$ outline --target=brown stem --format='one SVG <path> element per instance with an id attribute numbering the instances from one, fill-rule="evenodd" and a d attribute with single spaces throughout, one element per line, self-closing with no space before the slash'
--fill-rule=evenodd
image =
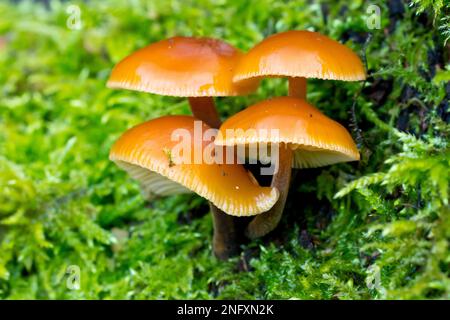
<path id="1" fill-rule="evenodd" d="M 275 205 L 268 211 L 258 215 L 248 224 L 246 231 L 246 236 L 252 239 L 264 236 L 275 228 L 278 224 L 281 218 L 284 209 L 287 196 L 289 190 L 289 186 L 291 174 L 291 169 L 293 158 L 293 152 L 289 146 L 285 144 L 281 144 L 279 147 L 278 171 L 274 175 L 272 179 L 271 187 L 277 188 L 279 191 L 279 198 Z"/>
<path id="2" fill-rule="evenodd" d="M 236 222 L 236 218 L 225 213 L 209 202 L 210 207 L 212 214 L 214 231 L 213 238 L 213 252 L 216 257 L 221 260 L 226 260 L 238 253 L 238 235 Z M 213 128 L 219 128 L 221 124 L 220 118 L 217 111 L 212 97 L 190 97 L 189 101 L 192 113 L 196 118 L 206 123 Z"/>
<path id="3" fill-rule="evenodd" d="M 219 128 L 221 124 L 220 118 L 218 113 L 215 107 L 214 101 L 212 97 L 189 97 L 189 101 L 192 113 L 197 119 L 201 120 L 213 128 Z"/>
<path id="4" fill-rule="evenodd" d="M 214 254 L 218 259 L 222 260 L 226 260 L 238 253 L 238 236 L 236 228 L 235 217 L 229 215 L 225 213 L 210 203 L 210 207 L 213 217 L 214 234 L 213 237 L 213 250 Z"/>
<path id="5" fill-rule="evenodd" d="M 248 225 L 246 231 L 246 236 L 252 239 L 264 236 L 271 231 L 276 228 L 282 216 L 284 209 L 289 188 L 291 175 L 291 170 L 293 159 L 293 151 L 286 145 L 281 143 L 279 150 L 278 171 L 273 176 L 271 186 L 277 188 L 280 194 L 278 201 L 270 210 L 255 217 Z M 305 77 L 289 77 L 289 96 L 302 99 L 306 99 L 307 81 Z"/>
<path id="6" fill-rule="evenodd" d="M 306 100 L 307 80 L 306 78 L 302 77 L 290 77 L 288 81 L 289 81 L 289 86 L 288 93 L 289 91 L 289 96 L 304 99 Z"/>

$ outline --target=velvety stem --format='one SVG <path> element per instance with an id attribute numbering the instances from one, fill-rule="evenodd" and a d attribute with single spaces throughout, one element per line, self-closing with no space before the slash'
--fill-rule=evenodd
<path id="1" fill-rule="evenodd" d="M 213 251 L 216 257 L 221 260 L 226 260 L 234 255 L 238 254 L 238 235 L 236 223 L 236 218 L 225 213 L 216 207 L 211 203 L 209 203 L 212 215 L 214 231 L 213 238 Z M 190 97 L 189 101 L 192 113 L 196 118 L 206 123 L 213 128 L 219 128 L 221 124 L 220 118 L 215 106 L 214 101 L 212 97 Z"/>
<path id="2" fill-rule="evenodd" d="M 268 211 L 258 215 L 248 224 L 246 231 L 246 236 L 252 239 L 264 236 L 275 228 L 278 224 L 281 218 L 284 209 L 287 196 L 289 190 L 289 186 L 291 174 L 291 169 L 293 158 L 293 152 L 290 147 L 285 144 L 280 144 L 279 150 L 278 171 L 273 175 L 271 186 L 278 189 L 280 195 L 278 200 L 272 208 Z"/>
<path id="3" fill-rule="evenodd" d="M 284 209 L 289 189 L 290 184 L 292 161 L 293 163 L 293 152 L 287 145 L 281 144 L 279 150 L 279 164 L 278 171 L 273 175 L 271 186 L 277 188 L 280 194 L 279 199 L 275 205 L 270 210 L 255 217 L 249 224 L 246 230 L 246 236 L 252 239 L 264 236 L 271 231 L 276 228 L 282 216 Z M 300 77 L 289 77 L 289 96 L 304 99 L 306 99 L 307 82 L 306 78 Z"/>
<path id="4" fill-rule="evenodd" d="M 210 207 L 213 217 L 214 234 L 213 235 L 213 250 L 214 254 L 218 259 L 222 260 L 226 260 L 233 256 L 238 254 L 239 245 L 238 242 L 238 235 L 235 220 L 236 218 L 225 213 L 210 203 Z"/>
<path id="5" fill-rule="evenodd" d="M 189 101 L 192 113 L 197 119 L 201 120 L 213 128 L 219 128 L 221 124 L 220 118 L 215 106 L 214 102 L 213 97 L 189 97 Z"/>
<path id="6" fill-rule="evenodd" d="M 289 83 L 289 87 L 288 92 L 289 92 L 289 96 L 304 99 L 306 100 L 307 80 L 306 78 L 302 77 L 292 77 L 288 79 Z"/>

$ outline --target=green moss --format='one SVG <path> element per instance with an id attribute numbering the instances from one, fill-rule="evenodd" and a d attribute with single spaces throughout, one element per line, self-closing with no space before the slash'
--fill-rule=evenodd
<path id="1" fill-rule="evenodd" d="M 413 7 L 403 6 L 403 13 L 390 14 L 393 9 L 380 2 L 382 30 L 372 30 L 372 38 L 364 49 L 368 3 L 362 1 L 310 3 L 306 1 L 196 1 L 104 1 L 76 2 L 81 10 L 82 31 L 67 28 L 67 4 L 51 0 L 50 8 L 24 1 L 16 5 L 6 2 L 0 4 L 0 148 L 0 299 L 102 298 L 149 299 L 201 298 L 396 299 L 450 298 L 449 262 L 450 214 L 448 205 L 450 172 L 449 129 L 449 87 L 444 43 L 448 37 L 448 6 L 438 1 L 414 1 Z M 350 128 L 361 149 L 362 161 L 358 164 L 343 164 L 319 169 L 299 171 L 294 179 L 285 214 L 279 228 L 270 237 L 243 245 L 243 255 L 226 263 L 219 262 L 211 256 L 212 223 L 203 200 L 193 196 L 179 196 L 146 203 L 142 198 L 137 184 L 107 159 L 112 144 L 124 130 L 145 120 L 167 114 L 189 114 L 186 100 L 127 91 L 113 91 L 104 87 L 112 65 L 130 52 L 151 42 L 174 35 L 205 35 L 222 38 L 243 49 L 247 49 L 267 35 L 284 30 L 305 28 L 316 30 L 342 41 L 360 53 L 365 51 L 371 76 L 365 84 L 310 80 L 308 98 L 328 115 Z M 247 97 L 217 99 L 222 115 L 227 116 L 261 99 L 286 93 L 285 81 L 270 79 L 263 82 L 258 94 Z M 67 268 L 72 265 L 80 266 L 81 281 L 80 290 L 69 290 Z"/>

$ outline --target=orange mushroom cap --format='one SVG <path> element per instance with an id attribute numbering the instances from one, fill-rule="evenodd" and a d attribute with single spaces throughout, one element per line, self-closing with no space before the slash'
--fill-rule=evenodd
<path id="1" fill-rule="evenodd" d="M 107 85 L 112 88 L 121 88 L 148 92 L 163 95 L 189 97 L 212 96 L 229 96 L 244 95 L 255 91 L 259 84 L 257 80 L 249 80 L 236 84 L 232 82 L 232 78 L 235 66 L 244 54 L 229 44 L 220 40 L 208 38 L 175 37 L 154 43 L 137 51 L 124 59 L 115 66 L 109 79 Z"/>
<path id="2" fill-rule="evenodd" d="M 293 166 L 298 168 L 317 167 L 343 162 L 359 160 L 360 156 L 357 148 L 349 132 L 340 124 L 326 116 L 313 106 L 301 99 L 289 97 L 279 97 L 260 102 L 236 114 L 223 123 L 215 140 L 216 145 L 229 146 L 243 145 L 254 148 L 258 143 L 284 143 L 294 150 L 294 159 Z M 227 134 L 227 130 L 234 130 L 234 135 Z M 239 134 L 236 130 L 241 128 L 243 132 Z M 270 133 L 273 129 L 277 130 L 276 134 Z"/>
<path id="3" fill-rule="evenodd" d="M 252 176 L 239 164 L 222 164 L 195 163 L 195 147 L 202 152 L 211 144 L 207 141 L 196 142 L 195 138 L 191 138 L 188 142 L 191 155 L 187 156 L 181 152 L 175 152 L 176 146 L 183 142 L 178 138 L 171 138 L 174 131 L 187 134 L 191 137 L 195 137 L 195 120 L 200 122 L 203 133 L 210 127 L 191 116 L 166 116 L 145 122 L 125 132 L 113 146 L 109 158 L 143 184 L 144 189 L 148 196 L 155 195 L 168 195 L 193 191 L 211 202 L 217 207 L 228 214 L 238 216 L 248 216 L 258 214 L 268 210 L 274 205 L 278 198 L 278 192 L 276 188 L 260 187 Z M 223 152 L 224 158 L 227 153 Z"/>
<path id="4" fill-rule="evenodd" d="M 295 30 L 275 34 L 265 39 L 251 49 L 240 61 L 237 66 L 234 77 L 234 82 L 257 77 L 272 76 L 301 77 L 310 78 L 329 79 L 349 81 L 362 80 L 366 78 L 364 67 L 361 60 L 351 49 L 328 37 L 316 32 Z"/>

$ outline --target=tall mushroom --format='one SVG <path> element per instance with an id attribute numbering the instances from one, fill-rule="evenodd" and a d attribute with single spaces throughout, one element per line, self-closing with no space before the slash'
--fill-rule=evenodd
<path id="1" fill-rule="evenodd" d="M 213 128 L 218 128 L 221 122 L 212 97 L 219 96 L 235 96 L 244 95 L 255 91 L 259 83 L 257 79 L 245 80 L 237 84 L 232 82 L 235 67 L 243 55 L 240 51 L 224 41 L 210 38 L 174 37 L 151 44 L 139 50 L 125 58 L 115 66 L 108 81 L 107 85 L 111 88 L 128 89 L 169 96 L 188 97 L 192 113 L 197 118 L 203 121 Z"/>
<path id="2" fill-rule="evenodd" d="M 289 84 L 289 96 L 306 100 L 307 90 L 306 83 L 308 78 L 350 81 L 365 80 L 365 70 L 359 57 L 349 48 L 325 36 L 315 32 L 294 30 L 280 33 L 270 36 L 252 48 L 238 63 L 233 79 L 238 84 L 243 81 L 265 77 L 287 77 Z M 264 229 L 268 232 L 274 229 L 279 221 L 284 208 L 289 186 L 293 153 L 288 148 L 281 145 L 279 152 L 279 169 L 272 179 L 272 186 L 279 188 L 280 196 L 278 203 L 269 211 L 259 216 L 254 222 L 249 225 L 249 229 L 253 229 L 256 223 L 262 223 L 269 226 Z M 249 230 L 250 235 L 256 233 Z"/>
<path id="3" fill-rule="evenodd" d="M 318 109 L 301 99 L 290 97 L 279 97 L 260 102 L 236 114 L 224 122 L 215 141 L 216 145 L 227 146 L 245 146 L 249 148 L 255 148 L 260 144 L 279 144 L 279 163 L 278 171 L 280 177 L 287 177 L 287 181 L 275 180 L 282 182 L 277 185 L 284 188 L 281 183 L 288 185 L 291 168 L 305 168 L 318 167 L 343 162 L 359 160 L 359 152 L 350 134 L 343 126 L 321 113 Z M 279 222 L 283 208 L 276 207 L 284 203 L 285 199 L 279 199 L 272 209 L 255 217 L 247 228 L 246 233 L 249 238 L 256 238 L 264 235 L 271 231 Z M 232 130 L 236 133 L 238 128 L 243 130 L 244 134 L 227 135 L 227 130 Z M 270 132 L 277 128 L 277 135 L 259 133 L 263 132 Z M 269 214 L 274 207 L 279 214 Z M 286 193 L 279 195 L 286 197 Z"/>
<path id="4" fill-rule="evenodd" d="M 213 128 L 218 128 L 221 123 L 219 115 L 215 107 L 213 96 L 236 96 L 248 94 L 256 90 L 260 80 L 254 79 L 241 81 L 237 84 L 232 82 L 232 78 L 236 65 L 243 55 L 240 51 L 224 41 L 208 38 L 180 37 L 174 37 L 148 45 L 125 58 L 115 66 L 107 83 L 108 87 L 113 88 L 128 89 L 169 96 L 188 97 L 191 110 L 193 115 Z M 228 233 L 235 234 L 235 222 L 232 217 L 223 213 L 216 206 L 211 206 L 215 225 L 228 225 L 230 229 Z"/>
<path id="5" fill-rule="evenodd" d="M 228 164 L 221 157 L 226 157 L 226 152 L 219 154 L 210 153 L 213 161 L 204 160 L 205 155 L 214 148 L 209 149 L 212 143 L 196 136 L 196 118 L 189 116 L 166 116 L 148 121 L 126 131 L 113 146 L 110 153 L 110 159 L 141 183 L 145 192 L 150 196 L 155 195 L 165 196 L 179 193 L 194 192 L 205 198 L 222 211 L 229 215 L 236 216 L 249 216 L 258 214 L 267 210 L 273 206 L 278 198 L 278 191 L 274 188 L 260 187 L 251 175 L 239 164 Z M 236 251 L 235 234 L 224 221 L 214 220 L 214 232 L 213 249 L 216 256 L 221 259 L 226 259 Z M 199 120 L 201 133 L 211 128 Z M 196 151 L 203 157 L 198 162 Z"/>

